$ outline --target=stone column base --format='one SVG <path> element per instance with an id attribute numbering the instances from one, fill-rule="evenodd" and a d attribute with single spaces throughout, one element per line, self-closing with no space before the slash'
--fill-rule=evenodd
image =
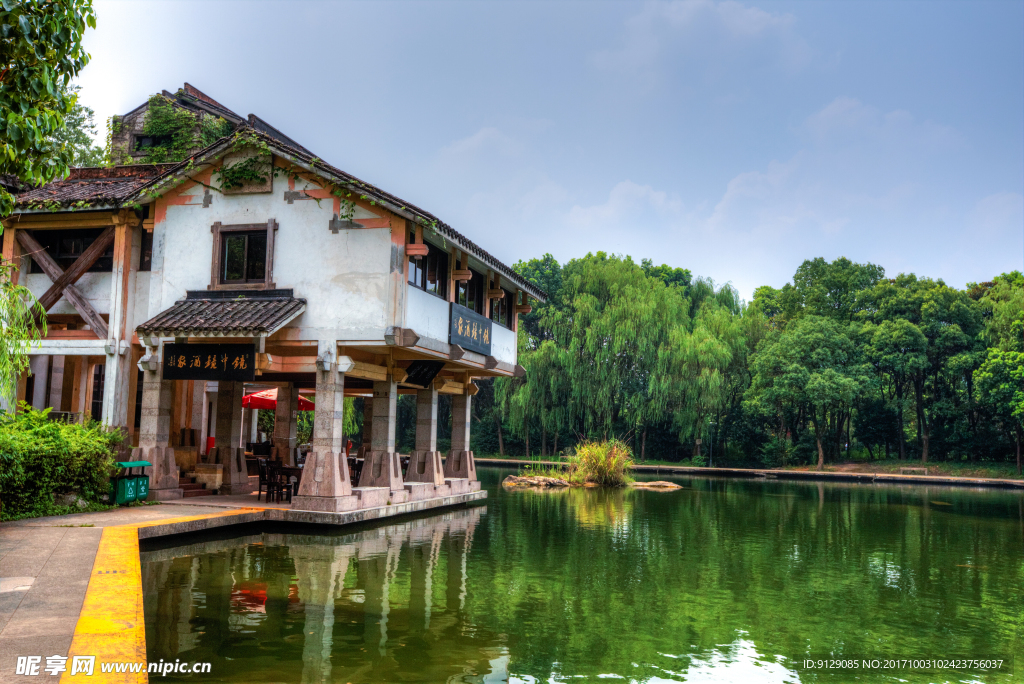
<path id="1" fill-rule="evenodd" d="M 431 483 L 436 486 L 444 484 L 444 474 L 441 453 L 436 451 L 413 451 L 410 457 L 409 465 L 404 479 L 406 483 L 413 482 Z"/>
<path id="2" fill-rule="evenodd" d="M 456 495 L 465 494 L 470 492 L 470 481 L 465 478 L 446 478 L 446 485 L 450 487 L 451 495 Z"/>
<path id="3" fill-rule="evenodd" d="M 358 496 L 358 509 L 376 508 L 387 505 L 390 493 L 389 489 L 385 487 L 357 487 L 352 489 L 353 495 Z"/>
<path id="4" fill-rule="evenodd" d="M 222 466 L 222 484 L 220 488 L 220 493 L 229 495 L 248 494 L 256 489 L 249 482 L 243 449 L 231 447 L 215 447 L 213 456 L 214 462 Z"/>
<path id="5" fill-rule="evenodd" d="M 399 455 L 395 452 L 371 451 L 366 456 L 359 480 L 359 487 L 386 487 L 392 492 L 404 492 Z"/>
<path id="6" fill-rule="evenodd" d="M 435 497 L 435 491 L 436 487 L 432 483 L 426 482 L 406 482 L 404 488 L 408 495 L 408 501 L 416 501 L 428 499 Z"/>
<path id="7" fill-rule="evenodd" d="M 472 451 L 459 451 L 451 450 L 444 464 L 443 474 L 445 479 L 456 478 L 463 478 L 469 480 L 477 480 L 477 476 L 474 456 Z"/>
<path id="8" fill-rule="evenodd" d="M 396 505 L 408 502 L 410 495 L 408 491 L 403 486 L 403 489 L 398 491 L 391 491 L 388 502 L 389 505 Z"/>
<path id="9" fill-rule="evenodd" d="M 302 510 L 322 512 L 340 512 L 356 510 L 359 506 L 359 497 L 355 495 L 348 496 L 325 497 L 313 496 L 294 496 L 291 505 L 291 510 Z"/>

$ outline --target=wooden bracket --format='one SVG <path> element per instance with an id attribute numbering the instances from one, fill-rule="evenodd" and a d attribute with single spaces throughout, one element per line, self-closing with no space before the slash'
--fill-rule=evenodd
<path id="1" fill-rule="evenodd" d="M 414 242 L 406 245 L 406 251 L 407 255 L 419 259 L 425 256 L 429 253 L 429 247 L 423 242 L 422 229 L 422 225 L 416 223 Z"/>

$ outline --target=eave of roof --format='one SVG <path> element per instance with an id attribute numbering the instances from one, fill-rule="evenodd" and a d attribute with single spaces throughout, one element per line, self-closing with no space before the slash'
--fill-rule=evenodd
<path id="1" fill-rule="evenodd" d="M 287 159 L 293 163 L 375 202 L 397 214 L 434 230 L 444 239 L 489 266 L 505 279 L 510 280 L 532 297 L 542 302 L 547 301 L 546 293 L 483 249 L 432 214 L 356 177 L 326 163 L 308 151 L 298 149 L 261 131 L 245 126 L 247 133 L 261 140 L 277 155 Z M 141 186 L 122 201 L 127 202 L 139 202 L 147 195 L 162 193 L 187 179 L 187 173 L 200 163 L 208 163 L 229 149 L 241 127 L 236 132 L 219 140 Z"/>
<path id="2" fill-rule="evenodd" d="M 293 298 L 291 289 L 266 293 L 254 292 L 188 292 L 186 297 L 135 328 L 140 336 L 180 337 L 269 336 L 284 326 L 305 311 L 306 299 Z"/>

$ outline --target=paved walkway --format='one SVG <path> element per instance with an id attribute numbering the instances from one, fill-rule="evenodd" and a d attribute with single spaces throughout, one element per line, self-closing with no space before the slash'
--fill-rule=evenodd
<path id="1" fill-rule="evenodd" d="M 183 516 L 224 512 L 221 507 L 201 506 L 178 507 L 158 505 L 19 521 L 0 524 L 0 683 L 22 679 L 14 675 L 17 655 L 68 655 L 89 583 L 104 527 L 165 520 Z M 40 675 L 23 681 L 58 681 L 58 677 L 52 677 L 41 671 Z"/>
<path id="2" fill-rule="evenodd" d="M 344 525 L 465 503 L 486 498 L 485 490 L 466 494 L 336 514 L 289 510 L 289 505 L 259 502 L 254 495 L 199 497 L 152 505 L 0 523 L 0 682 L 61 681 L 61 677 L 45 673 L 46 656 L 96 655 L 99 662 L 146 661 L 140 561 L 138 551 L 138 539 L 199 531 L 224 525 L 266 520 L 335 525 Z M 62 676 L 65 681 L 112 682 L 146 682 L 145 675 L 101 675 L 98 670 L 92 678 Z M 17 656 L 43 656 L 38 675 L 30 678 L 16 675 Z"/>

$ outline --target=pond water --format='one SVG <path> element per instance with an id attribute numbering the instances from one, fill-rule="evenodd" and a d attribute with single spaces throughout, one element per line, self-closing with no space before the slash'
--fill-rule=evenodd
<path id="1" fill-rule="evenodd" d="M 1009 658 L 1024 653 L 1024 499 L 1020 493 L 964 489 L 675 478 L 685 488 L 668 492 L 631 490 L 503 491 L 498 482 L 509 470 L 479 468 L 490 497 L 483 504 L 356 530 L 269 527 L 240 529 L 183 546 L 145 543 L 142 558 L 148 659 L 211 662 L 211 674 L 163 678 L 169 681 L 239 682 L 560 682 L 614 679 L 638 682 L 1024 682 L 1024 660 L 997 672 L 875 670 L 815 671 L 804 667 L 804 658 Z"/>

